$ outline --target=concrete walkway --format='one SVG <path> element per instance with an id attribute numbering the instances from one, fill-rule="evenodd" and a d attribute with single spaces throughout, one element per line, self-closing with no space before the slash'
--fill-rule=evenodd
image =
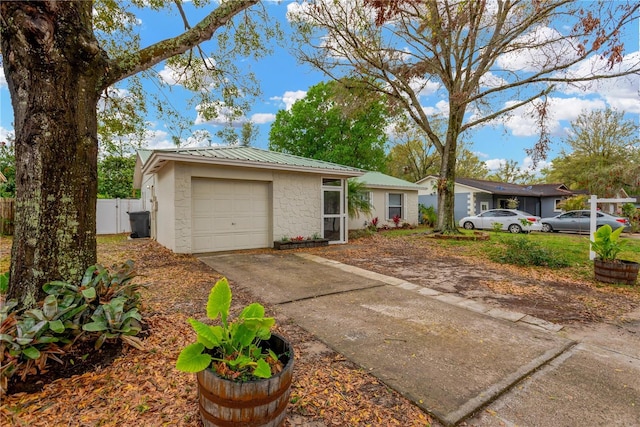
<path id="1" fill-rule="evenodd" d="M 576 340 L 555 324 L 520 313 L 491 309 L 480 303 L 415 285 L 411 283 L 303 253 L 235 254 L 201 256 L 202 261 L 280 311 L 335 350 L 359 365 L 414 402 L 444 425 L 495 426 L 639 426 L 640 419 L 640 335 L 636 353 L 634 344 L 613 349 Z"/>

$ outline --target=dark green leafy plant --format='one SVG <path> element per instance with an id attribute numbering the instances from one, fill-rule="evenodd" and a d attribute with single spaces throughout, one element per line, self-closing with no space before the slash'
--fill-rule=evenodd
<path id="1" fill-rule="evenodd" d="M 129 260 L 123 264 L 113 273 L 101 265 L 90 266 L 86 271 L 80 284 L 77 285 L 62 281 L 53 281 L 44 285 L 43 289 L 47 294 L 56 296 L 63 306 L 70 306 L 74 304 L 78 307 L 85 303 L 87 309 L 80 312 L 81 318 L 77 323 L 84 324 L 88 323 L 89 319 L 101 303 L 105 303 L 119 297 L 125 297 L 124 311 L 128 311 L 140 305 L 140 297 L 139 290 L 143 285 L 132 281 L 136 276 L 133 262 Z"/>
<path id="2" fill-rule="evenodd" d="M 186 372 L 198 372 L 211 367 L 221 376 L 229 379 L 244 380 L 249 380 L 253 378 L 270 378 L 272 374 L 272 364 L 277 371 L 279 363 L 277 356 L 270 350 L 263 350 L 260 345 L 261 340 L 268 340 L 271 336 L 271 329 L 275 324 L 274 318 L 264 316 L 265 312 L 264 307 L 256 302 L 244 308 L 238 317 L 234 321 L 229 321 L 229 313 L 232 295 L 227 279 L 223 277 L 215 284 L 210 293 L 207 304 L 207 317 L 214 321 L 220 318 L 220 325 L 208 325 L 190 317 L 189 322 L 197 334 L 197 342 L 189 345 L 181 351 L 176 364 L 177 369 Z"/>
<path id="3" fill-rule="evenodd" d="M 123 296 L 119 296 L 106 303 L 100 305 L 95 311 L 91 317 L 92 322 L 84 324 L 82 328 L 84 331 L 100 333 L 95 343 L 95 348 L 99 349 L 107 339 L 114 339 L 119 338 L 126 343 L 143 351 L 144 348 L 140 339 L 135 336 L 141 331 L 141 316 L 137 308 L 132 308 L 125 312 L 124 306 L 128 299 Z"/>
<path id="4" fill-rule="evenodd" d="M 636 208 L 633 203 L 625 203 L 622 207 L 622 212 L 624 216 L 628 218 L 630 222 L 631 232 L 636 234 L 640 229 L 640 208 Z"/>
<path id="5" fill-rule="evenodd" d="M 433 206 L 428 207 L 422 204 L 419 205 L 420 221 L 421 223 L 429 227 L 434 227 L 437 221 L 437 212 Z"/>
<path id="6" fill-rule="evenodd" d="M 0 274 L 0 295 L 4 295 L 8 292 L 9 276 L 9 272 L 4 272 L 6 273 Z"/>
<path id="7" fill-rule="evenodd" d="M 108 339 L 117 339 L 142 350 L 142 343 L 136 336 L 141 330 L 141 316 L 138 311 L 140 303 L 139 288 L 143 285 L 132 282 L 135 274 L 132 261 L 127 261 L 113 274 L 99 264 L 89 267 L 79 285 L 61 281 L 50 282 L 43 285 L 43 290 L 48 294 L 38 307 L 24 311 L 18 309 L 17 300 L 6 301 L 0 310 L 0 391 L 6 391 L 9 377 L 17 373 L 24 380 L 27 375 L 45 371 L 49 359 L 62 363 L 58 356 L 70 350 L 78 339 L 94 343 L 95 348 L 99 348 Z"/>
<path id="8" fill-rule="evenodd" d="M 347 210 L 350 218 L 354 218 L 361 214 L 364 216 L 371 216 L 373 210 L 369 198 L 369 190 L 363 182 L 357 181 L 357 179 L 349 179 L 347 182 Z"/>
<path id="9" fill-rule="evenodd" d="M 587 209 L 588 207 L 588 197 L 584 195 L 578 195 L 563 200 L 559 203 L 557 207 L 563 211 L 567 211 Z"/>
<path id="10" fill-rule="evenodd" d="M 42 372 L 50 359 L 62 362 L 57 356 L 65 352 L 58 344 L 58 342 L 68 342 L 62 334 L 65 328 L 58 319 L 55 303 L 48 301 L 42 309 L 33 309 L 26 312 L 21 316 L 13 310 L 17 305 L 16 301 L 12 300 L 5 303 L 0 312 L 0 391 L 6 391 L 8 379 L 17 372 L 23 380 L 37 367 Z"/>

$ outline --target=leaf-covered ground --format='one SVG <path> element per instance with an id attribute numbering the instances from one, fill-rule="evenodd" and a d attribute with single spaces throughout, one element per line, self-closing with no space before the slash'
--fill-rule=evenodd
<path id="1" fill-rule="evenodd" d="M 99 261 L 106 266 L 120 264 L 129 258 L 135 261 L 140 280 L 149 286 L 143 292 L 144 310 L 147 326 L 144 352 L 126 346 L 112 361 L 95 362 L 91 371 L 43 383 L 41 391 L 13 393 L 2 397 L 0 409 L 0 425 L 5 426 L 201 426 L 196 403 L 197 394 L 194 375 L 178 372 L 174 366 L 179 351 L 196 337 L 187 323 L 188 317 L 204 318 L 207 294 L 220 275 L 193 257 L 174 254 L 150 240 L 127 240 L 117 237 L 99 244 Z M 340 355 L 334 352 L 299 327 L 284 320 L 278 324 L 278 332 L 292 340 L 295 352 L 294 380 L 286 425 L 318 427 L 329 426 L 429 426 L 430 418 L 412 404 Z M 233 311 L 257 299 L 232 285 L 233 297 Z M 8 255 L 9 238 L 0 241 L 0 259 Z M 51 365 L 51 372 L 62 371 L 55 363 Z M 42 378 L 34 377 L 27 380 L 36 383 Z M 74 355 L 76 361 L 86 355 Z"/>
<path id="2" fill-rule="evenodd" d="M 418 233 L 412 236 L 398 237 L 388 237 L 383 234 L 377 234 L 370 237 L 351 241 L 348 245 L 339 245 L 313 249 L 315 254 L 376 272 L 404 279 L 412 283 L 482 302 L 493 307 L 525 313 L 551 322 L 563 324 L 587 324 L 597 322 L 615 322 L 623 320 L 628 313 L 640 307 L 640 286 L 613 286 L 599 283 L 592 279 L 580 279 L 568 269 L 555 270 L 544 267 L 521 267 L 493 262 L 474 253 L 478 248 L 474 246 L 449 246 L 424 234 Z"/>
<path id="3" fill-rule="evenodd" d="M 144 310 L 147 321 L 145 352 L 126 347 L 110 362 L 106 354 L 92 362 L 90 371 L 44 384 L 41 391 L 17 393 L 1 397 L 0 426 L 129 426 L 201 426 L 197 411 L 195 377 L 175 370 L 174 365 L 180 349 L 195 337 L 187 323 L 187 317 L 205 318 L 204 305 L 210 289 L 220 275 L 191 256 L 173 254 L 150 240 L 127 240 L 119 236 L 101 241 L 99 248 L 100 262 L 108 266 L 133 258 L 141 280 L 149 286 L 144 291 Z M 413 283 L 456 294 L 502 308 L 526 313 L 552 322 L 591 325 L 601 322 L 617 322 L 640 306 L 640 288 L 604 286 L 593 281 L 576 279 L 564 271 L 533 267 L 525 268 L 496 264 L 469 253 L 472 248 L 449 247 L 423 235 L 393 238 L 380 234 L 341 245 L 306 250 L 315 254 L 389 275 L 403 278 Z M 278 331 L 293 341 L 295 353 L 294 380 L 286 425 L 316 427 L 341 426 L 429 426 L 430 418 L 405 399 L 286 319 L 279 319 Z M 234 294 L 232 312 L 257 299 L 231 284 Z M 0 266 L 7 263 L 8 239 L 0 240 Z M 53 363 L 51 371 L 62 371 Z M 78 354 L 74 360 L 81 360 L 84 355 Z"/>

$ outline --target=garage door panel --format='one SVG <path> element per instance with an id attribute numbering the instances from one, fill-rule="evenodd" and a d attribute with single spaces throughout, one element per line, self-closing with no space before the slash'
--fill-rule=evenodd
<path id="1" fill-rule="evenodd" d="M 270 184 L 266 182 L 222 180 L 210 179 L 193 179 L 192 184 L 192 252 L 202 252 L 270 247 Z"/>
<path id="2" fill-rule="evenodd" d="M 197 229 L 199 231 L 198 232 L 194 234 L 202 234 L 209 233 L 213 232 L 213 228 L 211 222 L 208 218 L 194 218 L 192 222 L 193 229 Z"/>

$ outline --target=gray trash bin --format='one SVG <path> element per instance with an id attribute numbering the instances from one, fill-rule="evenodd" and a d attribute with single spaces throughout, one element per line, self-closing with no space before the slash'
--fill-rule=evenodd
<path id="1" fill-rule="evenodd" d="M 138 212 L 128 212 L 129 217 L 130 221 L 131 231 L 130 238 L 146 238 L 150 237 L 150 211 L 140 211 Z"/>

